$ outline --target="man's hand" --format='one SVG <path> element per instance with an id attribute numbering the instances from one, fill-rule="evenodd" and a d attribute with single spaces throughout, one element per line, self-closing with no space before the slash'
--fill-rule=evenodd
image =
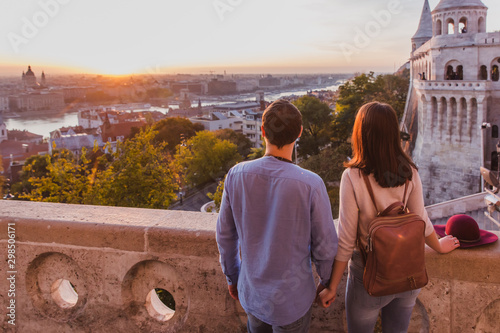
<path id="1" fill-rule="evenodd" d="M 320 301 L 319 300 L 318 295 L 319 297 L 320 292 L 326 288 L 325 286 L 320 283 L 318 283 L 316 291 L 316 302 Z"/>
<path id="2" fill-rule="evenodd" d="M 230 296 L 235 300 L 239 301 L 238 294 L 237 285 L 228 285 L 228 288 Z"/>

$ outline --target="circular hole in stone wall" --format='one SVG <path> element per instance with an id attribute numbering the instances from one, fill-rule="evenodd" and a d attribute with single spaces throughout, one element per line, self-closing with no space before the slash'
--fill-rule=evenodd
<path id="1" fill-rule="evenodd" d="M 146 298 L 146 307 L 149 314 L 151 316 L 157 320 L 162 321 L 168 321 L 174 316 L 175 312 L 175 302 L 174 298 L 171 293 L 164 289 L 156 288 L 151 290 L 148 294 Z"/>
<path id="2" fill-rule="evenodd" d="M 65 279 L 58 279 L 52 284 L 51 289 L 51 296 L 54 301 L 60 308 L 64 309 L 68 309 L 73 307 L 77 304 L 78 300 L 78 294 L 75 288 L 71 282 Z"/>

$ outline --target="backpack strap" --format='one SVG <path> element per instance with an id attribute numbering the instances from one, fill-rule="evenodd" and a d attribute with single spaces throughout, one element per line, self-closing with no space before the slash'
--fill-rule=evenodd
<path id="1" fill-rule="evenodd" d="M 362 171 L 360 171 L 362 175 L 368 191 L 373 204 L 378 215 L 379 213 L 379 211 L 376 205 L 375 199 L 371 184 L 370 183 L 367 175 Z"/>
<path id="2" fill-rule="evenodd" d="M 405 187 L 403 198 L 403 202 L 402 200 L 404 206 L 404 210 L 406 210 L 407 206 L 407 202 L 406 195 L 409 184 L 409 180 L 407 179 L 406 178 Z"/>
<path id="3" fill-rule="evenodd" d="M 367 175 L 361 171 L 359 172 L 361 172 L 368 191 L 373 204 L 378 215 L 385 215 L 396 207 L 396 206 L 393 207 L 396 203 L 388 207 L 382 212 L 379 211 L 376 205 L 375 199 L 372 187 Z M 403 205 L 403 209 L 406 210 L 407 206 L 407 202 L 406 197 L 409 181 L 410 180 L 406 179 L 404 192 L 402 200 Z"/>

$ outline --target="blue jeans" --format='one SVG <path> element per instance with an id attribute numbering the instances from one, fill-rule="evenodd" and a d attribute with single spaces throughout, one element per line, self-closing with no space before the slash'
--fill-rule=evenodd
<path id="1" fill-rule="evenodd" d="M 373 332 L 380 310 L 382 321 L 382 329 L 384 333 L 394 333 L 407 332 L 413 308 L 416 302 L 420 289 L 405 292 L 387 296 L 377 297 L 370 296 L 365 289 L 363 283 L 363 269 L 351 261 L 349 267 L 346 296 L 345 295 L 348 331 L 355 333 Z"/>
<path id="2" fill-rule="evenodd" d="M 248 333 L 270 333 L 283 332 L 290 333 L 307 333 L 309 330 L 311 318 L 312 305 L 308 312 L 302 317 L 296 321 L 290 324 L 282 326 L 273 326 L 262 321 L 250 314 L 246 314 L 248 315 L 247 327 Z"/>

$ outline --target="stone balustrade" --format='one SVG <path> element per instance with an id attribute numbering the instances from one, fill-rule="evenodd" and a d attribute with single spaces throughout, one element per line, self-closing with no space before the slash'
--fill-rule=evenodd
<path id="1" fill-rule="evenodd" d="M 487 194 L 486 192 L 478 193 L 464 197 L 431 205 L 426 207 L 427 212 L 429 217 L 432 221 L 452 216 L 458 212 L 466 212 L 473 211 L 481 209 L 486 209 L 484 199 Z"/>
<path id="2" fill-rule="evenodd" d="M 492 85 L 497 85 L 497 82 L 488 81 L 484 80 L 471 81 L 459 80 L 428 80 L 414 79 L 413 84 L 418 89 L 425 91 L 439 91 L 443 90 L 462 91 L 466 92 L 475 91 L 482 91 L 482 92 L 491 90 Z"/>
<path id="3" fill-rule="evenodd" d="M 215 235 L 216 214 L 173 211 L 6 201 L 0 201 L 0 271 L 1 331 L 6 332 L 201 332 L 245 332 L 245 315 L 240 306 L 229 297 L 225 280 L 219 266 Z M 497 332 L 500 322 L 500 243 L 441 255 L 427 249 L 427 263 L 430 282 L 421 293 L 413 315 L 410 332 Z M 314 308 L 311 332 L 346 332 L 343 281 L 336 302 L 328 309 Z M 165 306 L 156 296 L 156 289 L 172 294 L 175 305 Z"/>

